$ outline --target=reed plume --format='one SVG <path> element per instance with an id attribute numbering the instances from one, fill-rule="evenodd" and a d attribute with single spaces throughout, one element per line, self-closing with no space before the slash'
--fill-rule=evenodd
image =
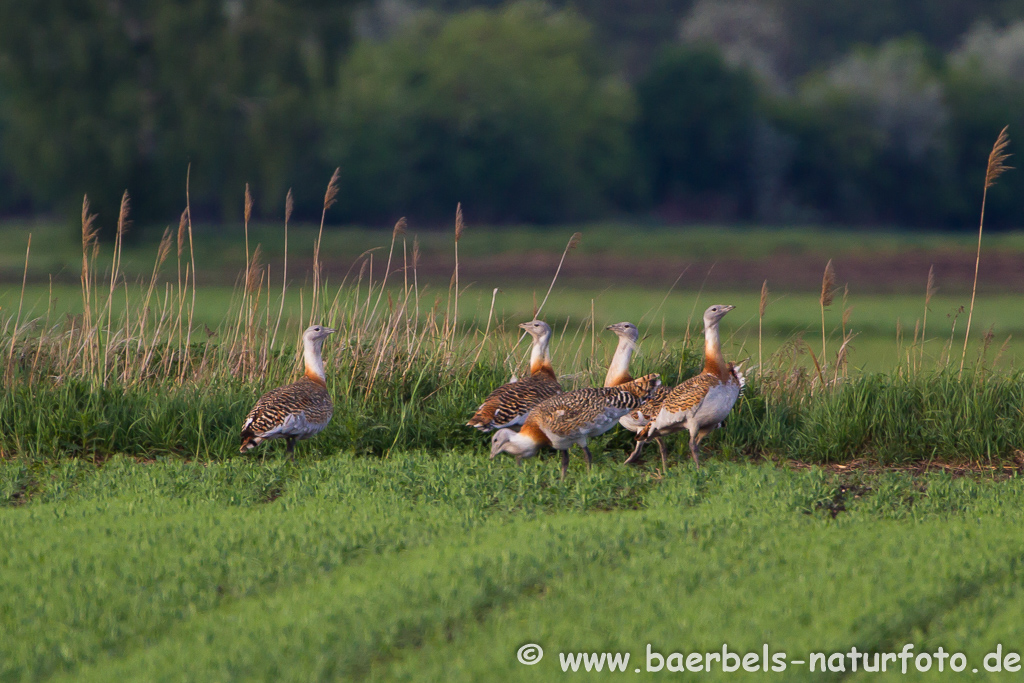
<path id="1" fill-rule="evenodd" d="M 984 214 L 988 188 L 993 186 L 1000 175 L 1011 168 L 1005 165 L 1005 161 L 1010 155 L 1005 151 L 1009 143 L 1009 139 L 1006 126 L 1000 132 L 988 158 L 979 225 L 976 259 L 971 300 L 961 361 L 958 376 L 962 374 L 966 357 L 966 353 L 971 326 L 980 262 L 980 253 L 984 219 Z"/>
<path id="2" fill-rule="evenodd" d="M 320 249 L 327 210 L 336 203 L 339 189 L 340 166 L 332 174 L 325 192 L 320 227 L 314 249 L 313 293 L 310 314 L 310 324 L 312 324 L 319 314 L 318 309 L 321 285 Z"/>
<path id="3" fill-rule="evenodd" d="M 826 308 L 832 305 L 834 297 L 834 291 L 836 278 L 831 259 L 827 262 L 823 276 L 820 299 L 822 334 L 822 350 L 821 363 L 826 364 L 826 337 L 824 312 Z"/>
<path id="4" fill-rule="evenodd" d="M 937 286 L 935 285 L 934 268 L 932 264 L 929 269 L 926 285 L 926 293 L 925 304 L 921 332 L 921 343 L 920 356 L 921 362 L 923 362 L 924 350 L 926 336 L 927 318 L 931 300 L 937 291 Z"/>

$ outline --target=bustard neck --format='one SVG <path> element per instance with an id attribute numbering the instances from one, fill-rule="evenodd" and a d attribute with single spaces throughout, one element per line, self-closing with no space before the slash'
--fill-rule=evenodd
<path id="1" fill-rule="evenodd" d="M 721 351 L 718 321 L 705 326 L 705 363 L 704 372 L 722 377 L 728 370 Z"/>
<path id="2" fill-rule="evenodd" d="M 326 386 L 326 379 L 322 357 L 322 352 L 323 338 L 315 341 L 306 339 L 304 342 L 304 352 L 305 376 L 325 386 Z"/>
<path id="3" fill-rule="evenodd" d="M 636 348 L 636 344 L 630 340 L 624 337 L 620 337 L 618 344 L 608 369 L 605 380 L 604 386 L 609 387 L 617 386 L 624 383 L 632 380 L 629 370 L 631 358 Z"/>
<path id="4" fill-rule="evenodd" d="M 531 375 L 546 369 L 550 374 L 554 375 L 549 350 L 550 332 L 545 332 L 534 340 L 531 351 L 530 368 Z"/>

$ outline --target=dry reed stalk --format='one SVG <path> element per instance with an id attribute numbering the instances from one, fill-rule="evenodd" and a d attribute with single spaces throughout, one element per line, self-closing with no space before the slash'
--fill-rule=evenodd
<path id="1" fill-rule="evenodd" d="M 561 269 L 568 254 L 578 246 L 582 238 L 582 233 L 576 231 L 569 239 L 561 257 L 552 280 L 546 293 L 544 298 L 538 307 L 535 302 L 534 311 L 534 319 L 538 318 L 544 307 L 551 293 L 560 273 Z M 505 360 L 507 365 L 518 346 L 528 334 L 524 331 L 520 335 Z"/>
<path id="2" fill-rule="evenodd" d="M 929 310 L 930 302 L 937 290 L 934 277 L 934 265 L 932 264 L 929 269 L 926 285 L 926 292 L 925 305 L 921 331 L 920 361 L 923 365 L 923 359 L 925 347 L 926 339 L 927 315 Z"/>
<path id="3" fill-rule="evenodd" d="M 996 356 L 993 362 L 993 368 L 998 365 L 1001 359 L 1008 347 L 1012 338 L 1012 335 L 1008 335 L 1006 339 L 1001 346 L 999 351 Z"/>
<path id="4" fill-rule="evenodd" d="M 83 300 L 83 326 L 85 330 L 91 329 L 93 324 L 92 317 L 92 275 L 90 271 L 90 252 L 95 253 L 98 240 L 98 229 L 95 224 L 98 215 L 89 213 L 89 202 L 86 194 L 83 198 L 81 220 L 82 218 L 82 252 L 83 256 L 81 281 Z M 89 339 L 89 334 L 84 334 L 83 339 L 88 346 L 85 351 L 84 362 L 87 367 L 93 367 L 92 345 Z"/>
<path id="5" fill-rule="evenodd" d="M 190 268 L 192 276 L 192 292 L 191 305 L 189 310 L 184 357 L 181 363 L 181 371 L 178 382 L 183 381 L 187 367 L 191 365 L 191 337 L 196 299 L 196 271 L 195 267 L 193 233 L 191 219 L 190 196 L 190 172 L 191 164 L 187 166 L 186 185 L 186 207 L 185 212 L 187 216 L 188 237 L 190 256 Z M 187 266 L 186 273 L 185 286 L 188 287 L 189 275 L 189 270 Z M 187 358 L 188 363 L 184 362 Z"/>
<path id="6" fill-rule="evenodd" d="M 23 278 L 17 316 L 11 336 L 11 343 L 5 375 L 8 385 L 11 382 L 13 369 L 12 362 L 21 319 L 24 298 L 27 280 L 27 273 L 30 255 L 32 234 L 29 233 L 26 250 L 23 274 Z"/>
<path id="7" fill-rule="evenodd" d="M 979 225 L 976 260 L 972 290 L 972 294 L 961 361 L 958 376 L 962 375 L 970 331 L 974 306 L 980 262 L 980 253 L 984 219 L 984 214 L 988 188 L 993 186 L 997 178 L 1003 173 L 1011 168 L 1003 164 L 1009 155 L 1005 150 L 1009 143 L 1009 139 L 1006 126 L 1000 132 L 989 156 L 986 171 Z"/>
<path id="8" fill-rule="evenodd" d="M 370 316 L 371 320 L 376 313 L 385 291 L 387 282 L 390 272 L 395 243 L 398 237 L 405 234 L 407 226 L 407 221 L 405 217 L 401 217 L 396 223 L 393 229 L 390 247 L 384 275 L 377 298 Z"/>
<path id="9" fill-rule="evenodd" d="M 321 283 L 320 249 L 327 210 L 336 203 L 339 189 L 340 167 L 333 172 L 325 192 L 320 227 L 314 249 L 313 280 L 313 291 L 311 305 L 310 325 L 314 324 L 319 298 Z"/>
<path id="10" fill-rule="evenodd" d="M 120 266 L 123 242 L 129 223 L 128 217 L 130 209 L 130 199 L 126 189 L 122 196 L 119 211 L 110 279 L 109 293 L 106 306 L 107 320 L 105 343 L 103 354 L 103 384 L 106 385 L 108 377 L 110 355 L 112 348 L 112 341 L 111 337 L 112 323 L 113 294 L 120 277 Z"/>
<path id="11" fill-rule="evenodd" d="M 497 286 L 492 292 L 492 299 L 490 307 L 484 335 L 472 364 L 471 368 L 476 366 L 482 350 L 488 339 L 496 301 L 496 297 L 500 290 Z"/>
<path id="12" fill-rule="evenodd" d="M 294 206 L 294 202 L 292 190 L 290 187 L 286 195 L 285 208 L 284 231 L 284 253 L 282 283 L 281 297 L 277 319 L 275 325 L 270 348 L 273 349 L 276 344 L 276 339 L 283 314 L 283 310 L 285 303 L 287 287 L 288 240 L 288 227 Z"/>
<path id="13" fill-rule="evenodd" d="M 420 258 L 420 248 L 418 240 L 418 236 L 414 236 L 412 260 L 413 268 L 413 290 L 415 294 L 415 312 L 416 320 L 420 320 L 420 291 L 418 285 L 418 265 Z"/>
<path id="14" fill-rule="evenodd" d="M 758 377 L 763 377 L 763 362 L 762 333 L 763 319 L 765 315 L 769 292 L 767 284 L 767 280 L 764 280 L 761 291 L 759 306 L 758 344 Z"/>
<path id="15" fill-rule="evenodd" d="M 823 276 L 820 299 L 819 300 L 821 312 L 822 336 L 822 355 L 821 360 L 822 364 L 826 364 L 826 337 L 824 312 L 826 308 L 832 305 L 834 297 L 834 290 L 836 278 L 834 269 L 832 265 L 832 259 L 827 262 Z"/>
<path id="16" fill-rule="evenodd" d="M 454 283 L 455 292 L 454 301 L 454 309 L 452 327 L 452 334 L 457 327 L 458 317 L 459 287 L 459 266 L 458 245 L 465 228 L 461 206 L 461 202 L 458 202 L 456 212 L 454 247 L 455 254 Z"/>
<path id="17" fill-rule="evenodd" d="M 176 355 L 180 356 L 182 344 L 182 321 L 184 306 L 185 291 L 182 284 L 181 263 L 181 259 L 183 252 L 186 229 L 186 214 L 184 210 L 179 219 L 177 235 L 177 259 L 176 263 L 177 273 L 177 288 L 178 292 L 177 299 L 178 304 L 176 320 L 174 326 L 176 341 Z M 170 363 L 170 340 L 168 340 L 168 353 L 166 353 L 164 359 L 166 363 Z"/>

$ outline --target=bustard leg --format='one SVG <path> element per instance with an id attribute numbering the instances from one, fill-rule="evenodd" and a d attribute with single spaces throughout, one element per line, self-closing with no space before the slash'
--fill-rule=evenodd
<path id="1" fill-rule="evenodd" d="M 564 480 L 566 474 L 569 461 L 569 455 L 568 450 L 560 451 L 561 455 L 561 474 L 560 479 Z"/>
<path id="2" fill-rule="evenodd" d="M 587 445 L 583 445 L 582 448 L 584 452 L 585 456 L 585 460 L 587 465 L 588 473 L 591 469 L 592 461 L 592 455 Z"/>
<path id="3" fill-rule="evenodd" d="M 663 473 L 667 473 L 668 466 L 667 461 L 668 458 L 667 447 L 662 437 L 660 436 L 656 436 L 655 439 L 659 447 L 662 461 L 663 465 Z"/>
<path id="4" fill-rule="evenodd" d="M 294 455 L 294 449 L 296 441 L 295 437 L 286 437 L 286 453 L 289 457 Z"/>
<path id="5" fill-rule="evenodd" d="M 700 467 L 699 457 L 700 451 L 698 435 L 691 433 L 691 437 L 689 443 L 692 457 L 696 468 Z"/>
<path id="6" fill-rule="evenodd" d="M 623 463 L 629 465 L 639 464 L 642 460 L 642 450 L 647 441 L 638 438 L 636 442 L 636 446 L 633 451 Z"/>

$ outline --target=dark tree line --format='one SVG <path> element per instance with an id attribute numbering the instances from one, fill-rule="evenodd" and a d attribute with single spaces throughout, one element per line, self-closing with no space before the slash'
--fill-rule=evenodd
<path id="1" fill-rule="evenodd" d="M 122 190 L 132 194 L 136 223 L 171 222 L 183 206 L 187 168 L 193 212 L 212 221 L 239 217 L 244 184 L 252 185 L 259 215 L 280 216 L 286 190 L 294 187 L 298 217 L 318 215 L 325 180 L 340 166 L 342 182 L 335 219 L 378 223 L 406 214 L 422 222 L 446 220 L 460 200 L 475 221 L 547 223 L 629 215 L 676 221 L 820 222 L 965 227 L 974 222 L 988 150 L 1004 124 L 1013 136 L 1024 131 L 1024 72 L 1024 1 L 740 0 L 584 0 L 571 6 L 438 0 L 386 4 L 331 0 L 35 0 L 0 3 L 0 214 L 74 213 L 87 192 L 105 227 L 112 226 Z M 1024 224 L 1024 174 L 1009 174 L 993 189 L 989 206 L 991 226 Z"/>

